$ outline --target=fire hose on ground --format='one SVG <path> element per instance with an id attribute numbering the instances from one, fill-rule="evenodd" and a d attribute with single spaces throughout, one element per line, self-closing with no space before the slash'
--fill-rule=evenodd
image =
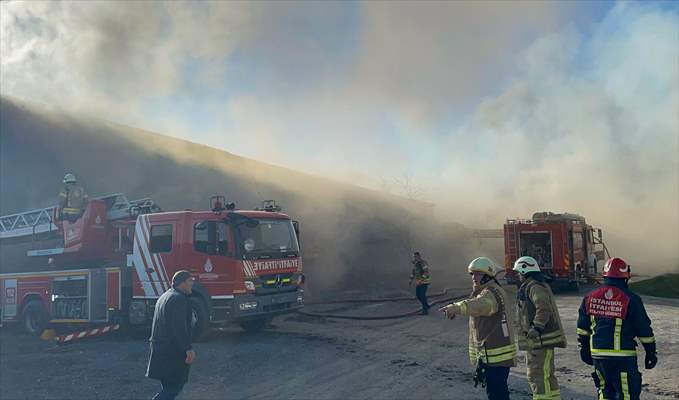
<path id="1" fill-rule="evenodd" d="M 298 314 L 311 317 L 356 320 L 386 320 L 403 318 L 418 315 L 421 311 L 418 309 L 410 312 L 381 316 L 359 316 L 336 314 L 317 313 L 302 311 L 297 311 Z M 408 300 L 416 300 L 412 297 L 399 297 L 395 298 L 371 299 L 355 299 L 339 300 L 312 302 L 306 304 L 310 305 L 329 304 L 354 303 L 375 303 L 392 302 Z M 440 299 L 430 303 L 431 306 L 447 303 L 465 298 L 469 295 L 465 294 Z M 429 298 L 435 298 L 445 296 L 450 290 L 461 290 L 448 288 L 439 293 L 432 294 Z"/>

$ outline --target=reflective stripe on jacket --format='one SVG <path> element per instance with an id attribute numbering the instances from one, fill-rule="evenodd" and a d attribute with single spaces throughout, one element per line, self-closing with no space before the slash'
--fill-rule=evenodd
<path id="1" fill-rule="evenodd" d="M 528 276 L 519 289 L 517 296 L 517 309 L 520 327 L 519 348 L 523 350 L 560 347 L 564 349 L 567 345 L 567 341 L 554 297 L 549 285 L 529 277 Z M 527 338 L 526 333 L 534 326 L 541 334 L 539 338 L 533 339 Z"/>
<path id="2" fill-rule="evenodd" d="M 461 315 L 470 316 L 469 329 L 469 354 L 471 365 L 477 365 L 479 360 L 491 366 L 516 366 L 517 349 L 514 332 L 514 328 L 511 321 L 507 315 L 507 296 L 504 290 L 492 281 L 474 290 L 469 299 L 454 303 Z"/>

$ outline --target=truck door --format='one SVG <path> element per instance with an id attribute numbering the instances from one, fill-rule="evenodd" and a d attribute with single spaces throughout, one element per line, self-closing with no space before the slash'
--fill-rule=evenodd
<path id="1" fill-rule="evenodd" d="M 195 221 L 193 227 L 193 251 L 188 254 L 190 270 L 197 278 L 200 283 L 207 288 L 211 296 L 218 296 L 231 295 L 236 277 L 235 261 L 233 257 L 234 252 L 233 237 L 226 221 Z"/>

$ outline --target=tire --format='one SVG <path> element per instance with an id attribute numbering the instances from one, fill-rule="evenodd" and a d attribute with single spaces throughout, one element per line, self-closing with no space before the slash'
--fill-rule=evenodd
<path id="1" fill-rule="evenodd" d="M 40 300 L 30 300 L 22 310 L 22 326 L 25 333 L 36 336 L 40 336 L 47 327 L 47 315 L 44 306 Z"/>
<path id="2" fill-rule="evenodd" d="M 197 342 L 204 341 L 208 336 L 210 332 L 208 311 L 207 310 L 207 306 L 205 302 L 201 297 L 194 296 L 189 298 L 192 310 L 192 320 L 191 324 L 192 328 L 192 341 Z"/>
<path id="3" fill-rule="evenodd" d="M 250 333 L 254 333 L 258 332 L 262 330 L 267 326 L 268 326 L 272 319 L 271 317 L 259 317 L 259 318 L 240 321 L 239 324 L 243 330 Z"/>

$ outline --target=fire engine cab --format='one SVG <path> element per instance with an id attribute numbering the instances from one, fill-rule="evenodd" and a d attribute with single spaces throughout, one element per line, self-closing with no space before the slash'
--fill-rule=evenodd
<path id="1" fill-rule="evenodd" d="M 522 256 L 530 256 L 537 260 L 541 269 L 554 286 L 563 286 L 571 288 L 576 288 L 582 283 L 593 280 L 597 273 L 597 265 L 599 260 L 603 260 L 606 249 L 602 239 L 602 231 L 587 224 L 585 218 L 579 215 L 567 213 L 538 212 L 533 214 L 532 219 L 508 219 L 504 225 L 505 270 L 508 283 L 518 283 L 518 275 L 512 270 L 515 260 Z"/>
<path id="2" fill-rule="evenodd" d="M 58 212 L 55 207 L 0 217 L 0 304 L 2 323 L 20 323 L 27 332 L 38 334 L 48 327 L 64 323 L 77 324 L 117 323 L 140 325 L 151 322 L 157 297 L 170 288 L 173 274 L 180 270 L 189 270 L 196 279 L 191 300 L 193 317 L 192 324 L 194 338 L 204 338 L 211 326 L 234 322 L 248 331 L 257 331 L 265 327 L 275 315 L 292 312 L 302 307 L 304 280 L 299 242 L 299 225 L 270 200 L 259 210 L 238 210 L 222 196 L 212 196 L 208 211 L 183 211 L 163 212 L 149 198 L 129 202 L 121 193 L 90 200 L 80 218 L 73 223 L 56 219 Z"/>

